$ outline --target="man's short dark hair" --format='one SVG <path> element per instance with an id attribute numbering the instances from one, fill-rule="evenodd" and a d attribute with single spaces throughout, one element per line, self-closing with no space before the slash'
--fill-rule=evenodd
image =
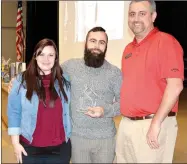
<path id="1" fill-rule="evenodd" d="M 89 36 L 90 32 L 104 32 L 106 35 L 107 41 L 108 43 L 108 36 L 105 29 L 103 27 L 97 26 L 89 30 L 86 36 L 86 43 Z"/>

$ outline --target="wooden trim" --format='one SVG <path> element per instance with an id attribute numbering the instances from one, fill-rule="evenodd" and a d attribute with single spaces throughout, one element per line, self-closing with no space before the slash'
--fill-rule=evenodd
<path id="1" fill-rule="evenodd" d="M 8 123 L 3 119 L 3 115 L 2 117 L 2 121 L 4 124 L 7 129 L 8 127 Z"/>

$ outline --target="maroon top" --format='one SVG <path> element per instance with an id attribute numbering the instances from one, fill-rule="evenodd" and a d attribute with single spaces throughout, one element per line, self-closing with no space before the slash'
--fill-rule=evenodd
<path id="1" fill-rule="evenodd" d="M 58 97 L 55 101 L 54 108 L 50 108 L 49 105 L 49 101 L 50 97 L 49 92 L 50 76 L 52 75 L 45 75 L 47 76 L 43 76 L 42 82 L 46 92 L 46 108 L 44 105 L 42 101 L 40 100 L 39 102 L 37 118 L 36 128 L 33 134 L 33 140 L 31 144 L 33 146 L 40 147 L 55 146 L 60 144 L 65 141 L 65 134 L 63 125 L 62 110 L 63 109 L 62 106 L 61 99 Z M 20 139 L 28 144 L 29 144 L 28 140 L 27 140 L 22 136 L 21 135 Z"/>

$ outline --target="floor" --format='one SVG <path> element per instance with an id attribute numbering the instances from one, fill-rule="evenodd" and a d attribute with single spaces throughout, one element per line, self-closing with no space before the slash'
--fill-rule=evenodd
<path id="1" fill-rule="evenodd" d="M 185 88 L 182 93 L 180 97 L 179 108 L 178 116 L 177 117 L 179 129 L 178 131 L 178 135 L 176 143 L 175 151 L 174 156 L 173 163 L 187 163 L 187 128 L 186 130 L 187 122 L 186 124 L 187 118 L 187 88 Z M 7 130 L 4 124 L 2 123 L 2 163 L 16 163 L 16 162 L 10 140 L 9 136 L 7 134 Z M 120 116 L 115 118 L 116 127 L 118 127 L 121 118 Z"/>

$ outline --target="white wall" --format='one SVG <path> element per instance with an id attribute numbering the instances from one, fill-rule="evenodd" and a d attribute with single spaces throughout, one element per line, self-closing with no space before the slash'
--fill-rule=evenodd
<path id="1" fill-rule="evenodd" d="M 75 20 L 75 16 L 74 1 L 59 1 L 59 45 L 60 63 L 61 63 L 71 58 L 76 58 L 83 57 L 84 46 L 84 42 L 74 42 Z M 106 59 L 113 64 L 121 68 L 121 59 L 123 51 L 126 45 L 133 40 L 133 35 L 131 31 L 129 30 L 127 22 L 128 14 L 128 8 L 130 1 L 124 1 L 124 34 L 122 39 L 120 40 L 110 40 L 108 44 L 108 48 L 107 52 Z M 66 2 L 68 5 L 68 11 L 67 11 L 68 17 L 65 18 L 65 13 L 64 15 L 65 10 L 65 6 Z M 67 36 L 67 38 L 65 38 L 65 37 L 65 32 Z M 64 24 L 67 23 L 67 25 Z"/>
<path id="2" fill-rule="evenodd" d="M 16 60 L 16 26 L 17 8 L 17 1 L 2 1 L 1 3 L 2 11 L 1 16 L 2 22 L 1 26 L 2 34 L 2 56 L 6 57 L 4 58 L 6 59 L 11 58 L 12 60 L 10 61 L 15 62 Z M 25 36 L 26 36 L 26 2 L 24 2 L 22 3 L 23 11 L 23 20 Z"/>

